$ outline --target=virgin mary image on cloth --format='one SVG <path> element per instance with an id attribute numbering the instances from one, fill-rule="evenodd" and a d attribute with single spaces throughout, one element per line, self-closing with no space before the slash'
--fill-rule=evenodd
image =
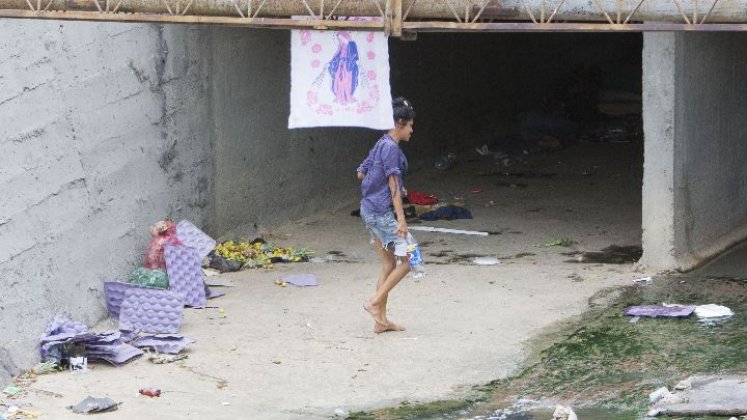
<path id="1" fill-rule="evenodd" d="M 328 126 L 354 126 L 378 129 L 387 129 L 392 127 L 387 38 L 381 33 L 345 31 L 321 31 L 302 30 L 291 32 L 291 113 L 289 119 L 289 128 Z"/>

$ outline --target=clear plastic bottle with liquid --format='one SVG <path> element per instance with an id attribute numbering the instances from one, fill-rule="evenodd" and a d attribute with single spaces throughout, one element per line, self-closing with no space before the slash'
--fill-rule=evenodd
<path id="1" fill-rule="evenodd" d="M 408 263 L 410 267 L 413 278 L 418 278 L 423 277 L 426 273 L 421 253 L 419 247 L 417 243 L 410 233 L 408 231 L 407 238 L 407 253 Z"/>

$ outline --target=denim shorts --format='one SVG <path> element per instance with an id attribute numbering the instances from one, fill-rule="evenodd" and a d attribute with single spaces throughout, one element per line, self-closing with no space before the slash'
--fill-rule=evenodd
<path id="1" fill-rule="evenodd" d="M 384 215 L 375 215 L 367 213 L 361 206 L 360 213 L 362 218 L 370 234 L 372 243 L 375 239 L 379 239 L 384 249 L 394 253 L 395 256 L 404 257 L 407 255 L 407 244 L 406 240 L 395 233 L 397 225 L 393 210 L 388 210 Z"/>

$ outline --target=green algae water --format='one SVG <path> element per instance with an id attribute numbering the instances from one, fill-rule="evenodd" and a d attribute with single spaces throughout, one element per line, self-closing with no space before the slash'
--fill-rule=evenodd
<path id="1" fill-rule="evenodd" d="M 422 405 L 404 404 L 399 407 L 367 413 L 354 413 L 350 418 L 371 419 L 488 419 L 492 420 L 551 419 L 553 408 L 548 401 L 559 401 L 572 407 L 580 419 L 643 419 L 648 409 L 648 394 L 663 386 L 672 389 L 677 382 L 695 374 L 747 373 L 747 279 L 701 275 L 684 276 L 656 277 L 648 285 L 632 285 L 616 292 L 614 299 L 603 308 L 593 309 L 566 327 L 545 333 L 529 342 L 527 346 L 532 355 L 526 365 L 515 375 L 477 388 L 478 397 L 471 401 L 444 401 Z M 663 303 L 695 305 L 716 304 L 730 308 L 735 314 L 726 320 L 711 324 L 701 323 L 694 314 L 687 318 L 640 318 L 636 323 L 624 314 L 625 307 L 636 305 L 659 305 Z M 541 402 L 538 407 L 517 402 Z M 696 417 L 707 420 L 713 417 Z"/>

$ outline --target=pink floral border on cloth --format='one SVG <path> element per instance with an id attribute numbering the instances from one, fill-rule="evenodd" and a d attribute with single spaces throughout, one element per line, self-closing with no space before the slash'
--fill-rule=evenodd
<path id="1" fill-rule="evenodd" d="M 378 129 L 388 129 L 393 126 L 389 72 L 389 62 L 387 36 L 379 32 L 295 30 L 291 34 L 291 87 L 289 128 L 333 126 L 337 127 L 350 126 Z M 347 18 L 358 20 L 372 20 L 376 18 Z"/>

